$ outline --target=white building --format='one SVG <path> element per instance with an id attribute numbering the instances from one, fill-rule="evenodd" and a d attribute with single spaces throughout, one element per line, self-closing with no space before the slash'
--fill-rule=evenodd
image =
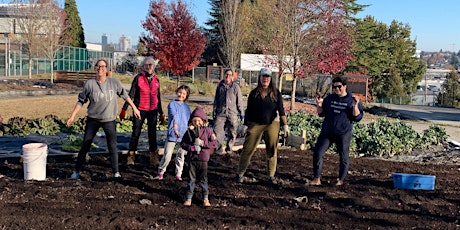
<path id="1" fill-rule="evenodd" d="M 123 35 L 119 38 L 119 51 L 131 51 L 132 49 L 132 45 L 131 38 L 129 37 L 127 37 Z"/>
<path id="2" fill-rule="evenodd" d="M 86 43 L 86 47 L 88 50 L 95 51 L 102 51 L 103 46 L 101 45 L 103 44 L 90 43 Z"/>

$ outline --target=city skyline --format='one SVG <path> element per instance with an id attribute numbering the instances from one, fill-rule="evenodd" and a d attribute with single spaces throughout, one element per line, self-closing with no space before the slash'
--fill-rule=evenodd
<path id="1" fill-rule="evenodd" d="M 458 52 L 460 49 L 460 31 L 456 30 L 451 23 L 457 21 L 455 11 L 460 7 L 460 1 L 452 0 L 444 0 L 441 4 L 434 1 L 424 0 L 420 0 L 415 3 L 411 1 L 388 0 L 384 1 L 378 0 L 357 0 L 357 4 L 370 5 L 356 16 L 361 19 L 367 15 L 371 15 L 378 21 L 390 25 L 393 19 L 403 24 L 408 24 L 411 28 L 411 39 L 416 41 L 418 50 L 432 52 L 436 52 L 440 50 Z M 101 14 L 100 9 L 106 7 L 106 0 L 100 1 L 77 1 L 77 5 L 85 32 L 85 41 L 91 43 L 101 43 L 101 36 L 105 33 L 108 37 L 108 43 L 117 43 L 119 37 L 123 35 L 131 38 L 133 44 L 137 44 L 138 39 L 142 32 L 146 32 L 141 25 L 141 21 L 145 20 L 148 11 L 150 0 L 140 0 L 132 1 L 126 4 L 126 1 L 118 0 L 113 0 L 107 10 L 108 13 Z M 191 14 L 195 17 L 199 26 L 204 26 L 204 24 L 209 18 L 209 14 L 210 6 L 207 0 L 200 0 L 196 1 L 184 0 L 189 6 Z M 100 17 L 97 15 L 102 15 L 107 17 Z M 167 3 L 173 0 L 166 0 Z"/>

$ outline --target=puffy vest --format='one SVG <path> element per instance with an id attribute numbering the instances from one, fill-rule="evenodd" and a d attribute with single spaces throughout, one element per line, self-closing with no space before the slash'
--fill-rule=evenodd
<path id="1" fill-rule="evenodd" d="M 154 75 L 150 84 L 149 83 L 147 78 L 144 73 L 138 78 L 138 84 L 140 92 L 139 91 L 140 101 L 138 108 L 139 110 L 146 111 L 150 111 L 158 108 L 158 97 L 159 85 L 158 76 Z"/>

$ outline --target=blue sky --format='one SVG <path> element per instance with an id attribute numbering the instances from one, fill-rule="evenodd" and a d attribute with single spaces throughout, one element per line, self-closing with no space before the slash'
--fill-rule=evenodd
<path id="1" fill-rule="evenodd" d="M 141 22 L 145 20 L 148 12 L 150 0 L 76 0 L 77 6 L 84 30 L 86 42 L 95 43 L 100 43 L 102 34 L 108 34 L 108 43 L 118 43 L 118 39 L 123 35 L 131 37 L 133 44 L 136 44 L 141 33 L 145 31 L 141 25 Z M 203 25 L 206 20 L 207 22 L 210 7 L 207 0 L 183 0 L 189 7 L 193 16 L 196 18 L 199 25 Z M 165 0 L 166 2 L 170 2 L 170 0 Z"/>
<path id="2" fill-rule="evenodd" d="M 371 5 L 358 15 L 358 17 L 363 17 L 367 15 L 372 15 L 375 19 L 388 25 L 394 20 L 411 26 L 411 38 L 416 40 L 418 49 L 425 51 L 453 50 L 457 52 L 460 48 L 460 28 L 458 28 L 459 17 L 457 12 L 460 8 L 460 0 L 443 0 L 439 1 L 427 0 L 419 0 L 415 1 L 405 0 L 356 0 L 360 4 L 366 4 Z M 109 37 L 109 42 L 117 43 L 119 37 L 123 35 L 128 36 L 136 43 L 139 36 L 144 30 L 141 25 L 141 21 L 145 20 L 148 11 L 150 0 L 76 0 L 78 8 L 84 29 L 86 41 L 96 43 L 101 41 L 101 34 L 106 33 Z M 195 16 L 199 25 L 203 25 L 208 18 L 210 7 L 207 0 L 183 0 L 189 5 L 192 15 Z"/>

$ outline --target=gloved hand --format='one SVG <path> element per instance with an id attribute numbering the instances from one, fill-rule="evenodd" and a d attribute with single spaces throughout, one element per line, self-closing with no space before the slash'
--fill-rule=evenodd
<path id="1" fill-rule="evenodd" d="M 191 150 L 194 151 L 195 151 L 199 154 L 201 150 L 201 147 L 199 145 L 195 145 L 193 146 L 192 146 Z"/>
<path id="2" fill-rule="evenodd" d="M 289 136 L 290 131 L 288 125 L 283 125 L 283 135 L 285 138 Z"/>
<path id="3" fill-rule="evenodd" d="M 201 146 L 205 145 L 204 144 L 204 141 L 198 138 L 196 138 L 194 142 L 194 145 Z"/>
<path id="4" fill-rule="evenodd" d="M 120 119 L 122 120 L 126 118 L 126 110 L 122 109 L 119 115 Z"/>

